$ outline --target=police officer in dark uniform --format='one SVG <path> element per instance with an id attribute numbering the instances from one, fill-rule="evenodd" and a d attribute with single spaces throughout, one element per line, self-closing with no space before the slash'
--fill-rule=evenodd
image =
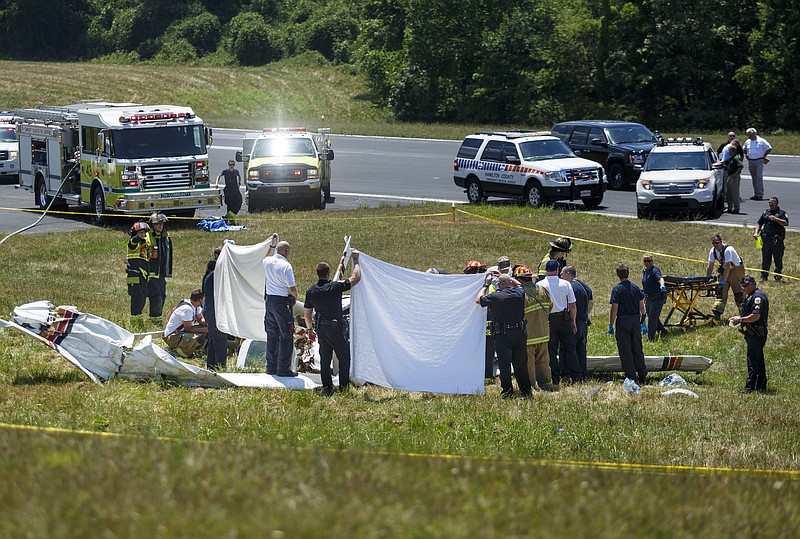
<path id="1" fill-rule="evenodd" d="M 767 338 L 769 303 L 768 298 L 764 292 L 757 287 L 755 280 L 752 276 L 745 275 L 740 282 L 746 297 L 742 305 L 741 316 L 732 317 L 730 322 L 734 325 L 740 325 L 739 331 L 743 333 L 747 348 L 747 356 L 748 374 L 745 386 L 742 390 L 743 393 L 750 393 L 754 391 L 766 391 L 767 381 L 764 353 L 764 348 Z"/>
<path id="2" fill-rule="evenodd" d="M 321 369 L 322 393 L 326 396 L 333 395 L 332 368 L 332 357 L 334 350 L 339 361 L 339 388 L 344 391 L 349 385 L 350 359 L 350 348 L 342 311 L 342 292 L 349 290 L 361 280 L 360 266 L 358 262 L 359 252 L 353 249 L 352 253 L 353 269 L 351 277 L 343 281 L 330 281 L 330 266 L 324 262 L 318 263 L 316 270 L 319 281 L 307 290 L 304 305 L 304 317 L 311 341 L 319 339 L 319 350 Z"/>
<path id="3" fill-rule="evenodd" d="M 501 274 L 498 278 L 498 291 L 486 294 L 492 283 L 492 276 L 488 275 L 483 287 L 476 298 L 476 303 L 484 307 L 489 307 L 493 325 L 494 343 L 500 371 L 501 397 L 510 398 L 514 393 L 511 374 L 512 363 L 520 394 L 524 397 L 531 396 L 532 388 L 527 366 L 527 333 L 524 320 L 525 294 L 523 287 L 508 274 Z"/>
<path id="4" fill-rule="evenodd" d="M 641 386 L 647 383 L 647 372 L 642 345 L 642 333 L 646 332 L 645 319 L 644 294 L 640 288 L 629 280 L 629 267 L 624 264 L 619 264 L 616 268 L 616 273 L 620 281 L 612 290 L 610 298 L 611 309 L 608 333 L 615 336 L 622 367 L 626 377 L 633 381 L 638 374 L 638 382 Z"/>
<path id="5" fill-rule="evenodd" d="M 771 197 L 768 202 L 769 206 L 759 219 L 753 236 L 757 238 L 760 234 L 762 241 L 762 263 L 761 280 L 766 282 L 771 263 L 774 259 L 775 271 L 778 274 L 782 273 L 783 265 L 785 230 L 789 223 L 788 215 L 779 206 L 778 197 Z M 781 275 L 775 275 L 775 281 L 781 281 Z"/>

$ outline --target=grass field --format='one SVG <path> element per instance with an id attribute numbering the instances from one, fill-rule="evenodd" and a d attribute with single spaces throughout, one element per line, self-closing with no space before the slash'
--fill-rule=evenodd
<path id="1" fill-rule="evenodd" d="M 704 375 L 685 374 L 700 399 L 661 396 L 658 385 L 647 386 L 637 398 L 623 393 L 619 377 L 604 377 L 525 401 L 500 400 L 498 386 L 489 387 L 486 396 L 446 396 L 366 387 L 326 400 L 311 392 L 197 389 L 113 381 L 103 386 L 93 385 L 42 345 L 9 330 L 0 331 L 0 423 L 15 427 L 0 427 L 1 537 L 88 536 L 196 536 L 337 537 L 522 537 L 531 536 L 794 537 L 800 526 L 800 500 L 798 335 L 793 318 L 800 307 L 797 281 L 763 286 L 772 301 L 767 358 L 770 393 L 744 396 L 739 393 L 745 374 L 744 341 L 731 327 L 703 328 L 646 345 L 646 354 L 703 354 L 716 361 Z M 231 236 L 240 244 L 256 243 L 276 231 L 293 243 L 292 260 L 301 290 L 314 282 L 313 267 L 320 259 L 336 262 L 343 234 L 353 235 L 353 245 L 376 258 L 421 271 L 431 266 L 457 272 L 468 258 L 490 263 L 503 253 L 530 266 L 539 262 L 553 236 L 565 234 L 576 239 L 570 261 L 595 291 L 596 307 L 588 344 L 590 355 L 615 354 L 614 341 L 605 334 L 614 264 L 625 260 L 637 277 L 643 251 L 656 252 L 656 262 L 667 275 L 703 275 L 713 225 L 611 219 L 603 216 L 504 205 L 472 206 L 469 210 L 500 223 L 459 213 L 454 223 L 446 206 L 431 204 L 324 213 L 314 212 L 264 213 L 243 220 L 250 229 Z M 0 247 L 0 314 L 28 301 L 48 299 L 128 325 L 123 253 L 128 223 L 76 233 L 11 238 Z M 168 304 L 176 302 L 199 284 L 207 259 L 222 237 L 171 222 L 176 251 L 175 277 L 170 281 Z M 722 229 L 722 238 L 736 246 L 748 266 L 755 265 L 757 255 L 749 229 Z M 788 255 L 784 273 L 800 276 L 797 258 Z"/>
<path id="2" fill-rule="evenodd" d="M 499 128 L 549 129 L 553 126 L 436 124 L 396 122 L 392 120 L 390 111 L 372 105 L 365 81 L 312 55 L 306 55 L 255 68 L 208 66 L 204 67 L 165 66 L 143 64 L 121 65 L 101 63 L 45 63 L 0 61 L 0 110 L 34 106 L 40 102 L 49 105 L 63 105 L 84 100 L 189 105 L 207 122 L 216 127 L 255 128 L 278 125 L 290 126 L 303 125 L 308 128 L 329 127 L 336 133 L 429 138 L 457 140 L 474 131 Z M 771 132 L 760 129 L 760 134 L 769 140 L 776 154 L 800 155 L 800 137 L 790 132 Z M 690 129 L 678 132 L 651 124 L 650 129 L 660 129 L 663 136 L 701 136 L 715 147 L 724 140 L 726 132 L 700 132 Z M 736 131 L 743 142 L 745 126 L 739 126 Z"/>

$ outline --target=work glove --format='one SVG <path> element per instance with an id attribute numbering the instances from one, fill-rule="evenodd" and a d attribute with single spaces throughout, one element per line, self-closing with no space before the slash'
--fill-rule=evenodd
<path id="1" fill-rule="evenodd" d="M 648 334 L 648 329 L 646 323 L 643 322 L 641 325 L 641 333 L 643 336 Z"/>
<path id="2" fill-rule="evenodd" d="M 660 292 L 665 293 L 667 292 L 667 290 L 666 286 L 662 284 L 661 286 L 660 284 Z"/>
<path id="3" fill-rule="evenodd" d="M 133 237 L 132 235 L 131 242 L 134 243 L 145 243 L 147 239 L 139 237 L 138 235 L 134 235 Z"/>
<path id="4" fill-rule="evenodd" d="M 607 331 L 609 335 L 614 335 L 614 327 L 612 323 L 609 323 L 608 329 Z"/>

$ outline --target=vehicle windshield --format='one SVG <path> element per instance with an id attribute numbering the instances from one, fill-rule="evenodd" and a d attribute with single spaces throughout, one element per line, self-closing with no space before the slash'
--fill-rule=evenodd
<path id="1" fill-rule="evenodd" d="M 157 126 L 144 128 L 122 129 L 111 131 L 114 153 L 117 158 L 130 159 L 165 157 L 176 157 L 207 154 L 207 150 L 204 131 L 201 125 L 193 126 Z"/>
<path id="2" fill-rule="evenodd" d="M 314 144 L 310 138 L 300 137 L 283 137 L 281 138 L 270 138 L 257 140 L 253 149 L 251 158 L 262 158 L 292 156 L 306 156 L 315 157 L 316 155 Z"/>
<path id="3" fill-rule="evenodd" d="M 16 142 L 17 140 L 15 128 L 11 127 L 4 127 L 0 129 L 0 142 Z"/>
<path id="4" fill-rule="evenodd" d="M 541 140 L 537 141 L 522 142 L 519 145 L 522 156 L 522 159 L 527 161 L 534 160 L 543 160 L 567 158 L 575 157 L 575 155 L 563 141 L 559 140 Z"/>
<path id="5" fill-rule="evenodd" d="M 701 152 L 661 153 L 653 153 L 651 152 L 646 161 L 644 170 L 651 171 L 678 170 L 710 170 L 710 166 L 708 158 L 706 154 Z"/>
<path id="6" fill-rule="evenodd" d="M 640 125 L 626 125 L 628 126 L 610 127 L 606 130 L 610 143 L 614 144 L 631 143 L 643 143 L 648 142 L 657 143 L 657 137 L 645 127 Z"/>

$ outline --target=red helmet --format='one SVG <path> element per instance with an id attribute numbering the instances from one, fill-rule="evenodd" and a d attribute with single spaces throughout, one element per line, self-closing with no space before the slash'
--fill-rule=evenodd
<path id="1" fill-rule="evenodd" d="M 532 278 L 532 274 L 530 269 L 524 265 L 520 265 L 515 267 L 513 271 L 513 276 L 517 278 Z"/>
<path id="2" fill-rule="evenodd" d="M 463 273 L 468 274 L 472 274 L 481 273 L 485 272 L 486 267 L 477 260 L 468 261 L 464 270 Z"/>

